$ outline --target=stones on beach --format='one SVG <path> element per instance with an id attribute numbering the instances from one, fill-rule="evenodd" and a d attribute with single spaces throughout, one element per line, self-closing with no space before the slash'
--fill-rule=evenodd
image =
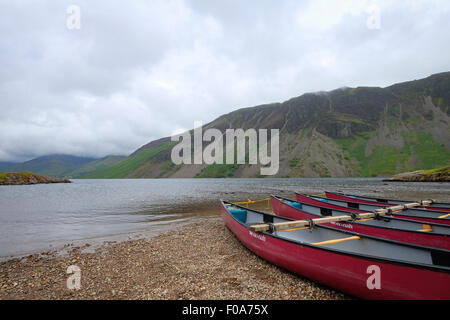
<path id="1" fill-rule="evenodd" d="M 75 247 L 64 256 L 51 251 L 48 256 L 31 255 L 25 260 L 14 259 L 0 263 L 0 299 L 341 299 L 350 298 L 343 294 L 281 269 L 263 260 L 245 248 L 224 225 L 220 218 L 212 218 L 185 226 L 177 230 L 148 239 L 130 240 L 122 242 L 105 244 L 93 252 L 82 252 L 81 247 Z M 67 275 L 66 268 L 74 263 L 81 268 L 81 290 L 68 290 L 66 286 Z"/>

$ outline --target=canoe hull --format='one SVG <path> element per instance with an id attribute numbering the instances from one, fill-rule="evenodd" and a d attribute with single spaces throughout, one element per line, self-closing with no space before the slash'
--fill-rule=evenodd
<path id="1" fill-rule="evenodd" d="M 324 225 L 337 229 L 350 231 L 381 238 L 420 245 L 450 250 L 450 239 L 444 236 L 414 232 L 403 231 L 396 229 L 382 228 L 358 223 L 346 222 L 334 222 L 325 224 Z M 284 203 L 277 198 L 271 197 L 273 212 L 284 217 L 298 220 L 307 219 L 315 219 L 320 217 L 318 215 L 312 214 L 296 208 Z M 301 199 L 297 198 L 298 203 L 307 203 L 311 205 L 317 205 L 313 200 L 308 203 L 307 199 L 305 197 Z M 323 207 L 328 207 L 325 203 Z M 354 212 L 358 210 L 353 210 Z"/>
<path id="2" fill-rule="evenodd" d="M 366 299 L 450 299 L 450 275 L 446 273 L 377 261 L 351 256 L 314 248 L 287 241 L 265 234 L 253 232 L 234 218 L 222 204 L 222 218 L 226 225 L 247 248 L 262 258 L 278 266 L 351 295 Z M 371 271 L 374 265 L 380 269 L 380 288 L 369 289 L 367 283 L 371 284 L 374 276 Z"/>

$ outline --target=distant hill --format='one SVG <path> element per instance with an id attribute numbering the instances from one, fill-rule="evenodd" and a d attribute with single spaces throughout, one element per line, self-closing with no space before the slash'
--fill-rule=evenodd
<path id="1" fill-rule="evenodd" d="M 10 171 L 9 169 L 14 167 L 17 163 L 11 162 L 1 162 L 0 160 L 0 172 L 5 172 Z"/>
<path id="2" fill-rule="evenodd" d="M 450 164 L 450 71 L 433 75 L 424 79 L 396 84 L 385 88 L 373 87 L 341 88 L 328 92 L 308 93 L 284 102 L 240 109 L 222 116 L 203 127 L 216 128 L 223 132 L 228 128 L 280 129 L 280 168 L 277 177 L 304 177 L 387 176 L 400 172 L 439 167 Z M 148 143 L 120 162 L 87 175 L 92 178 L 224 177 L 258 177 L 260 172 L 258 165 L 175 165 L 170 161 L 171 149 L 175 144 L 167 137 Z"/>
<path id="3" fill-rule="evenodd" d="M 115 164 L 126 158 L 125 156 L 106 156 L 106 157 L 99 159 L 91 161 L 76 169 L 66 174 L 65 176 L 69 178 L 79 178 L 107 167 Z"/>
<path id="4" fill-rule="evenodd" d="M 121 156 L 110 156 L 100 159 L 67 155 L 49 155 L 36 158 L 22 163 L 0 162 L 0 172 L 33 172 L 42 175 L 61 178 L 75 178 L 91 172 L 116 163 L 125 158 Z"/>

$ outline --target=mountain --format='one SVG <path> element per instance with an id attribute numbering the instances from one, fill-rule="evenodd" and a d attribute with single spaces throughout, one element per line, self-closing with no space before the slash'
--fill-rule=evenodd
<path id="1" fill-rule="evenodd" d="M 103 158 L 91 161 L 76 169 L 64 175 L 68 178 L 78 178 L 84 176 L 102 169 L 115 164 L 126 158 L 125 156 L 120 156 L 110 155 L 112 156 L 107 156 Z"/>
<path id="2" fill-rule="evenodd" d="M 53 177 L 74 178 L 95 171 L 116 163 L 125 158 L 121 156 L 110 156 L 100 159 L 85 157 L 81 157 L 69 155 L 47 155 L 30 160 L 22 163 L 0 162 L 0 171 L 21 172 L 25 171 Z"/>
<path id="3" fill-rule="evenodd" d="M 444 72 L 422 79 L 396 84 L 385 88 L 375 87 L 340 88 L 329 92 L 308 93 L 281 103 L 276 103 L 241 109 L 222 116 L 208 124 L 204 125 L 203 129 L 216 128 L 223 132 L 228 128 L 280 129 L 280 168 L 276 177 L 305 177 L 384 176 L 419 169 L 428 169 L 450 164 L 450 72 Z M 176 143 L 166 137 L 149 143 L 140 148 L 124 160 L 85 176 L 93 178 L 141 178 L 178 177 L 256 177 L 260 175 L 259 165 L 174 165 L 171 160 L 171 150 Z"/>
<path id="4" fill-rule="evenodd" d="M 12 171 L 10 169 L 14 167 L 17 163 L 11 162 L 4 162 L 0 161 L 0 172 Z"/>

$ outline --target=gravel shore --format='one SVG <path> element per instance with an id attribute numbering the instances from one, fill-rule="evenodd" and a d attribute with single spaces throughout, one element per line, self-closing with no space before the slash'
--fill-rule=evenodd
<path id="1" fill-rule="evenodd" d="M 85 252 L 89 245 L 72 248 L 65 254 L 55 251 L 10 260 L 0 263 L 0 299 L 348 299 L 348 296 L 283 270 L 261 259 L 245 248 L 225 226 L 220 218 L 212 218 L 185 226 L 179 229 L 148 239 L 131 240 L 118 243 L 106 243 L 93 252 Z M 81 271 L 81 290 L 67 290 L 66 282 L 69 275 L 65 272 L 70 265 L 77 265 Z"/>

